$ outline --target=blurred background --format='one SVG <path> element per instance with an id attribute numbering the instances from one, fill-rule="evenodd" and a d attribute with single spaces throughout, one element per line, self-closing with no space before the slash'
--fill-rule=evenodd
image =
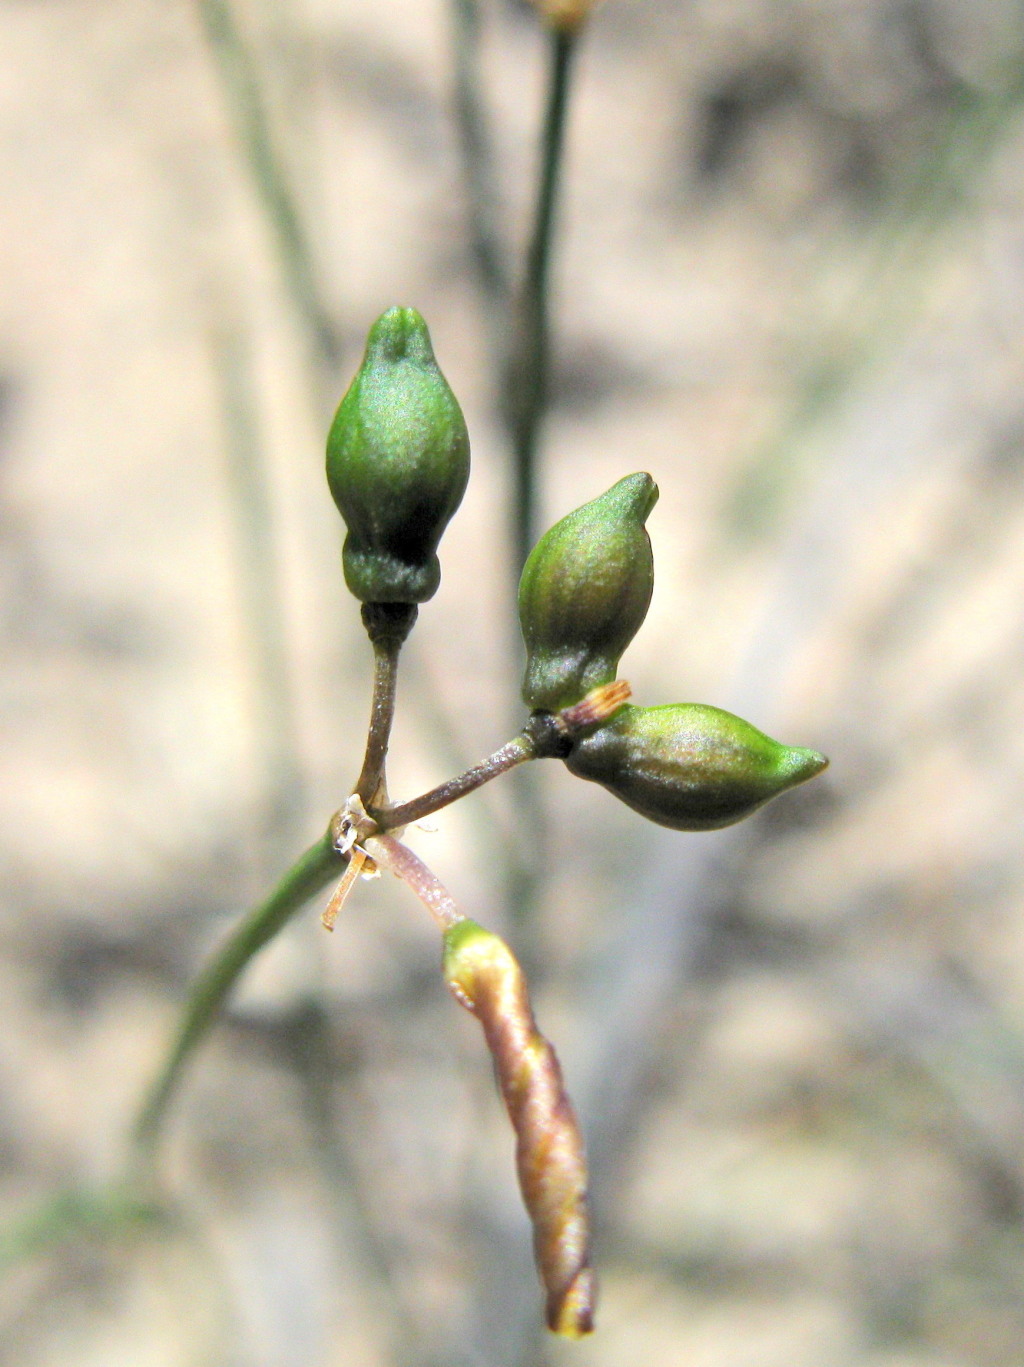
<path id="1" fill-rule="evenodd" d="M 0 1363 L 28 1367 L 558 1367 L 1018 1367 L 1024 1335 L 1024 345 L 1024 11 L 1011 0 L 606 0 L 576 51 L 551 283 L 553 365 L 538 484 L 544 525 L 637 468 L 655 475 L 655 602 L 621 669 L 641 704 L 694 699 L 733 709 L 782 740 L 828 752 L 832 769 L 736 829 L 705 836 L 660 831 L 553 762 L 492 785 L 409 836 L 468 913 L 508 935 L 532 969 L 540 1025 L 558 1046 L 590 1148 L 603 1294 L 596 1336 L 573 1346 L 546 1337 L 507 1129 L 478 1027 L 443 990 L 436 931 L 409 892 L 389 879 L 359 885 L 331 938 L 311 908 L 257 960 L 187 1077 L 164 1139 L 165 1210 L 84 1227 L 54 1194 L 99 1189 L 119 1174 L 130 1124 L 198 967 L 235 920 L 322 829 L 357 774 L 369 705 L 370 653 L 340 573 L 340 524 L 322 479 L 323 435 L 375 316 L 394 302 L 422 310 L 475 442 L 471 489 L 442 546 L 443 581 L 406 648 L 390 770 L 393 795 L 411 796 L 492 751 L 521 725 L 509 505 L 512 475 L 498 366 L 534 198 L 548 40 L 531 7 L 511 0 L 0 0 L 0 861 L 0 1241 Z"/>

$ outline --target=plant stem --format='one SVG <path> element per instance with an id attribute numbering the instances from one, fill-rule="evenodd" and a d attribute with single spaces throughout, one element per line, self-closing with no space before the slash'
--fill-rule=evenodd
<path id="1" fill-rule="evenodd" d="M 508 742 L 484 761 L 422 795 L 398 806 L 386 807 L 374 812 L 374 817 L 383 829 L 390 830 L 404 827 L 437 811 L 525 761 L 538 757 L 537 747 L 529 737 L 521 735 Z"/>
<path id="2" fill-rule="evenodd" d="M 231 103 L 235 121 L 263 207 L 275 233 L 286 283 L 297 309 L 310 334 L 320 360 L 329 365 L 338 355 L 337 331 L 322 304 L 308 239 L 284 168 L 276 150 L 262 93 L 258 70 L 233 13 L 230 0 L 196 0 L 208 43 L 215 57 Z"/>
<path id="3" fill-rule="evenodd" d="M 199 975 L 190 992 L 172 1044 L 159 1071 L 144 1098 L 133 1128 L 134 1146 L 141 1157 L 153 1150 L 185 1063 L 208 1032 L 224 1002 L 249 961 L 311 897 L 336 876 L 345 859 L 335 850 L 330 830 L 294 863 L 268 898 L 255 908 L 236 928 Z"/>
<path id="4" fill-rule="evenodd" d="M 379 791 L 386 791 L 385 764 L 395 708 L 398 665 L 400 646 L 387 642 L 374 642 L 374 675 L 372 707 L 365 754 L 361 771 L 355 790 L 367 808 L 373 803 Z"/>
<path id="5" fill-rule="evenodd" d="M 363 603 L 362 619 L 374 651 L 374 671 L 373 698 L 364 761 L 355 791 L 367 809 L 379 800 L 380 804 L 387 803 L 385 764 L 395 708 L 398 662 L 401 647 L 415 623 L 418 612 L 417 606 L 409 604 Z"/>
<path id="6" fill-rule="evenodd" d="M 336 846 L 333 819 L 326 833 L 289 869 L 275 889 L 239 924 L 194 982 L 172 1044 L 138 1111 L 132 1135 L 138 1155 L 145 1158 L 154 1148 L 184 1065 L 213 1024 L 223 1004 L 248 962 L 347 862 Z M 538 717 L 529 720 L 526 730 L 474 767 L 409 802 L 372 812 L 373 819 L 385 830 L 398 829 L 445 806 L 529 759 L 561 754 L 562 734 L 554 719 Z M 364 773 L 377 772 L 383 782 L 383 766 L 394 703 L 394 684 L 399 646 L 415 618 L 415 611 L 400 613 L 391 610 L 366 614 L 377 661 L 373 717 Z M 369 855 L 409 884 L 444 928 L 462 918 L 447 891 L 413 853 L 387 834 L 371 835 L 362 845 Z M 380 627 L 383 620 L 391 624 L 387 632 Z"/>
<path id="7" fill-rule="evenodd" d="M 460 141 L 468 204 L 470 237 L 479 279 L 488 303 L 505 312 L 509 283 L 503 247 L 497 227 L 498 217 L 492 143 L 482 100 L 479 56 L 480 38 L 480 0 L 452 0 L 455 60 L 455 116 Z"/>
<path id="8" fill-rule="evenodd" d="M 386 868 L 409 886 L 425 906 L 441 930 L 446 931 L 465 919 L 447 889 L 425 864 L 408 847 L 389 835 L 370 836 L 366 842 L 367 852 L 381 868 Z"/>
<path id="9" fill-rule="evenodd" d="M 536 538 L 536 456 L 541 423 L 548 396 L 549 350 L 548 286 L 556 202 L 561 169 L 568 96 L 576 35 L 570 31 L 552 30 L 546 111 L 542 136 L 540 175 L 533 228 L 527 252 L 524 278 L 518 305 L 514 348 L 507 371 L 506 404 L 515 457 L 514 536 L 516 577 Z"/>

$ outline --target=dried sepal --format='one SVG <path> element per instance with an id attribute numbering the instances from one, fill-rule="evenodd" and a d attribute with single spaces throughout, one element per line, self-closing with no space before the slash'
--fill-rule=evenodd
<path id="1" fill-rule="evenodd" d="M 367 853 L 361 846 L 353 845 L 349 855 L 349 864 L 322 913 L 321 920 L 325 929 L 333 931 L 338 917 L 359 875 L 368 861 Z"/>
<path id="2" fill-rule="evenodd" d="M 618 680 L 593 689 L 579 702 L 558 714 L 558 719 L 563 727 L 571 732 L 603 723 L 613 717 L 632 695 L 631 685 L 625 680 Z"/>
<path id="3" fill-rule="evenodd" d="M 516 1137 L 516 1158 L 520 1189 L 533 1225 L 536 1264 L 547 1295 L 546 1320 L 552 1332 L 577 1339 L 592 1331 L 597 1281 L 589 1260 L 589 1228 L 586 1160 L 579 1126 L 564 1086 L 560 1065 L 552 1047 L 536 1027 L 523 972 L 507 943 L 471 920 L 463 920 L 445 934 L 444 971 L 446 981 L 455 998 L 480 1019 L 495 1065 L 499 1084 Z"/>

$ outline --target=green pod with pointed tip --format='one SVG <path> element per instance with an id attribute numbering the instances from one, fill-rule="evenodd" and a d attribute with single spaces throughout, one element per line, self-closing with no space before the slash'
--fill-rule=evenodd
<path id="1" fill-rule="evenodd" d="M 364 602 L 418 604 L 434 596 L 441 577 L 436 550 L 446 526 L 462 500 L 469 474 L 469 440 L 463 413 L 436 361 L 427 327 L 417 310 L 397 306 L 382 314 L 370 330 L 363 362 L 337 410 L 327 441 L 327 477 L 330 490 L 348 529 L 342 556 L 346 583 L 353 594 Z"/>
<path id="2" fill-rule="evenodd" d="M 561 519 L 537 543 L 526 562 L 519 587 L 519 612 L 527 659 L 521 696 L 531 709 L 556 712 L 579 701 L 591 689 L 615 680 L 620 657 L 646 617 L 653 589 L 653 557 L 645 522 L 658 498 L 658 488 L 649 474 L 637 473 L 620 480 L 610 490 Z"/>
<path id="3" fill-rule="evenodd" d="M 574 775 L 600 783 L 637 812 L 658 824 L 680 830 L 711 830 L 730 825 L 748 816 L 773 797 L 821 772 L 829 761 L 813 750 L 784 746 L 739 717 L 715 707 L 697 704 L 679 704 L 647 708 L 625 705 L 610 720 L 576 742 L 564 763 Z"/>

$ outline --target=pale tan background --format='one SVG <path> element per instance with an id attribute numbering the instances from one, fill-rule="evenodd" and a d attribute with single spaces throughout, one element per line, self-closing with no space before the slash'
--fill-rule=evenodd
<path id="1" fill-rule="evenodd" d="M 529 926 L 508 916 L 508 867 L 540 858 L 512 789 L 478 795 L 412 839 L 465 906 L 538 960 L 538 1013 L 562 1053 L 591 1143 L 604 1291 L 598 1335 L 579 1347 L 544 1341 L 507 1131 L 476 1029 L 442 991 L 432 926 L 398 886 L 363 885 L 331 940 L 310 913 L 262 958 L 186 1084 L 165 1151 L 173 1221 L 111 1241 L 78 1239 L 19 1264 L 0 1285 L 0 1361 L 7 1367 L 422 1367 L 567 1363 L 607 1367 L 1019 1367 L 1024 1339 L 1024 115 L 1024 13 L 1009 0 L 607 0 L 579 53 L 555 279 L 558 403 L 548 430 L 542 499 L 552 518 L 634 469 L 650 469 L 663 491 L 650 524 L 659 574 L 651 615 L 622 666 L 642 703 L 696 699 L 735 708 L 783 739 L 829 752 L 830 773 L 734 831 L 706 837 L 661 833 L 552 764 L 543 773 L 550 874 Z M 504 448 L 487 340 L 504 326 L 475 285 L 454 121 L 451 10 L 440 0 L 248 0 L 233 10 L 252 51 L 340 354 L 326 363 L 289 288 L 204 8 L 181 0 L 3 0 L 0 4 L 0 803 L 0 1209 L 11 1223 L 65 1185 L 101 1183 L 117 1171 L 129 1119 L 202 956 L 273 875 L 320 831 L 359 767 L 369 656 L 339 572 L 339 526 L 322 481 L 322 435 L 375 314 L 396 301 L 421 308 L 475 437 L 472 488 L 443 545 L 443 582 L 410 643 L 394 746 L 393 789 L 411 794 L 501 743 L 515 722 Z M 534 157 L 544 49 L 529 9 L 483 0 L 485 97 L 494 125 L 504 230 L 521 244 Z"/>

